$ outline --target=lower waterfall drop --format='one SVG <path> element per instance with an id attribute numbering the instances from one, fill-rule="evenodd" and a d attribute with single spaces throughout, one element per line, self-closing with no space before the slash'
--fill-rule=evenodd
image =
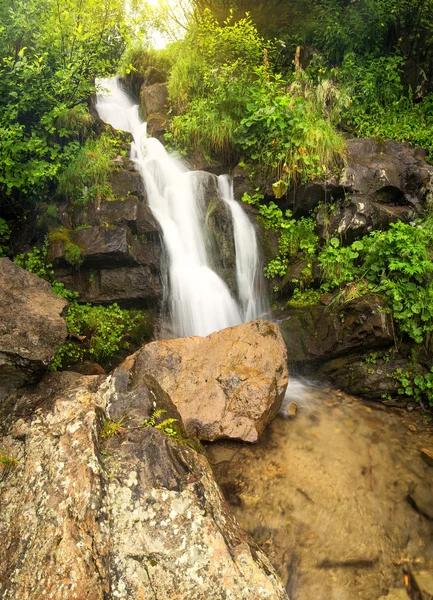
<path id="1" fill-rule="evenodd" d="M 168 299 L 171 322 L 171 333 L 177 337 L 196 335 L 205 336 L 225 328 L 258 318 L 266 312 L 266 300 L 260 280 L 260 273 L 256 235 L 253 226 L 240 206 L 236 203 L 228 176 L 220 176 L 218 183 L 220 198 L 229 206 L 233 221 L 236 253 L 236 274 L 239 302 L 233 296 L 225 282 L 211 267 L 203 232 L 205 228 L 205 211 L 198 201 L 195 192 L 194 177 L 201 173 L 188 171 L 181 162 L 171 156 L 156 138 L 147 137 L 146 125 L 139 117 L 138 106 L 134 104 L 120 85 L 118 77 L 98 81 L 102 91 L 98 96 L 96 108 L 102 120 L 117 129 L 130 132 L 134 140 L 131 146 L 131 156 L 143 179 L 150 208 L 161 229 L 164 244 L 168 258 L 165 295 Z"/>

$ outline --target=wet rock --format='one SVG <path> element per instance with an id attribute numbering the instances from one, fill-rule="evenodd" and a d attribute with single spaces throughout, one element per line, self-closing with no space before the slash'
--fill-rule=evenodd
<path id="1" fill-rule="evenodd" d="M 328 183 L 318 179 L 313 181 L 309 182 L 289 191 L 287 202 L 287 208 L 290 208 L 296 218 L 303 216 L 309 216 L 314 209 L 321 205 L 326 205 L 340 201 L 345 198 L 345 189 L 335 179 Z"/>
<path id="2" fill-rule="evenodd" d="M 433 573 L 425 571 L 413 572 L 411 570 L 411 576 L 415 587 L 417 591 L 420 595 L 422 600 L 433 600 Z"/>
<path id="3" fill-rule="evenodd" d="M 433 466 L 433 448 L 423 448 L 421 451 L 421 456 L 426 463 L 430 466 Z"/>
<path id="4" fill-rule="evenodd" d="M 391 322 L 389 316 L 385 313 L 383 302 L 378 296 L 371 294 L 356 299 L 339 306 L 331 306 L 316 305 L 299 309 L 288 309 L 284 312 L 284 316 L 278 322 L 289 352 L 289 361 L 295 363 L 315 361 L 322 362 L 351 352 L 374 348 L 386 347 L 392 344 L 393 338 Z"/>
<path id="5" fill-rule="evenodd" d="M 141 100 L 145 113 L 146 117 L 153 115 L 164 113 L 168 97 L 167 85 L 164 83 L 157 83 L 147 86 L 143 86 L 141 92 Z"/>
<path id="6" fill-rule="evenodd" d="M 402 221 L 407 223 L 415 217 L 415 211 L 409 206 L 399 206 L 387 205 L 372 201 L 366 196 L 355 195 L 349 200 L 336 205 L 331 212 L 324 205 L 319 211 L 316 218 L 319 236 L 323 239 L 334 236 L 340 237 L 344 242 L 349 244 L 376 229 L 386 229 L 392 223 Z"/>
<path id="7" fill-rule="evenodd" d="M 408 501 L 420 514 L 429 519 L 433 520 L 433 488 L 429 485 L 425 485 L 419 484 L 414 491 L 408 497 Z"/>
<path id="8" fill-rule="evenodd" d="M 250 172 L 247 167 L 237 165 L 233 170 L 231 174 L 233 179 L 234 195 L 237 200 L 241 200 L 245 192 L 251 196 L 255 193 L 255 186 L 250 176 Z"/>
<path id="9" fill-rule="evenodd" d="M 397 396 L 401 383 L 395 379 L 394 374 L 397 369 L 407 370 L 407 358 L 401 357 L 392 358 L 385 352 L 384 357 L 380 357 L 380 352 L 377 352 L 378 357 L 375 363 L 371 361 L 370 353 L 352 356 L 344 356 L 325 362 L 316 372 L 320 379 L 327 381 L 350 394 L 368 399 L 379 399 L 390 396 Z"/>
<path id="10" fill-rule="evenodd" d="M 97 206 L 92 203 L 84 207 L 80 207 L 72 212 L 72 225 L 74 228 L 88 226 L 101 226 L 106 225 L 126 226 L 135 234 L 148 236 L 154 241 L 159 241 L 159 227 L 151 212 L 150 208 L 135 196 L 128 196 L 127 198 L 116 201 L 103 201 Z"/>
<path id="11" fill-rule="evenodd" d="M 387 595 L 382 596 L 377 600 L 410 600 L 410 596 L 408 594 L 407 590 L 404 588 L 393 588 L 389 590 Z"/>
<path id="12" fill-rule="evenodd" d="M 389 205 L 407 205 L 417 212 L 421 210 L 433 178 L 433 167 L 425 162 L 425 154 L 407 144 L 403 144 L 389 140 L 381 141 L 358 138 L 347 140 L 347 158 L 346 167 L 339 177 L 333 177 L 330 181 L 314 180 L 289 191 L 286 199 L 281 202 L 283 206 L 291 209 L 296 217 L 307 216 L 318 206 L 344 203 L 347 194 L 362 197 L 362 202 L 383 203 Z M 357 220 L 363 221 L 367 217 L 367 228 L 371 221 L 380 218 L 378 214 L 363 215 L 361 211 Z M 385 219 L 387 214 L 383 213 L 381 218 Z M 376 206 L 375 213 L 379 212 Z"/>
<path id="13" fill-rule="evenodd" d="M 100 226 L 77 230 L 72 230 L 69 234 L 70 241 L 81 249 L 81 267 L 86 268 L 136 266 L 149 263 L 149 258 L 146 254 L 145 244 L 140 243 L 126 227 L 114 227 Z M 48 258 L 54 267 L 68 267 L 68 262 L 65 255 L 65 242 L 60 239 L 51 242 L 49 246 Z M 151 253 L 155 249 L 151 246 Z"/>
<path id="14" fill-rule="evenodd" d="M 220 438 L 234 438 L 254 443 L 280 408 L 288 382 L 286 349 L 278 327 L 265 321 L 256 321 L 214 333 L 205 338 L 194 337 L 154 342 L 143 347 L 136 355 L 135 372 L 147 373 L 153 376 L 170 396 L 182 416 L 188 434 L 203 440 L 214 440 Z"/>
<path id="15" fill-rule="evenodd" d="M 131 195 L 136 196 L 143 201 L 146 197 L 145 194 L 144 185 L 140 174 L 137 172 L 124 169 L 114 170 L 111 175 L 109 182 L 113 193 L 116 198 L 126 198 Z"/>
<path id="16" fill-rule="evenodd" d="M 66 325 L 61 315 L 67 304 L 64 299 L 54 294 L 47 282 L 29 273 L 6 258 L 1 258 L 0 263 L 0 400 L 4 399 L 11 391 L 17 389 L 24 383 L 31 383 L 41 376 L 59 348 L 66 339 Z"/>
<path id="17" fill-rule="evenodd" d="M 56 270 L 56 278 L 68 288 L 79 293 L 81 302 L 90 302 L 98 304 L 109 304 L 115 302 L 125 305 L 147 307 L 158 305 L 162 297 L 162 285 L 156 264 L 154 269 L 148 266 L 112 268 L 113 269 L 89 270 L 82 269 L 76 272 L 65 270 Z"/>
<path id="18" fill-rule="evenodd" d="M 407 144 L 403 144 L 389 140 L 381 142 L 371 139 L 353 139 L 348 141 L 348 150 L 347 167 L 339 183 L 348 190 L 369 196 L 380 202 L 407 204 L 409 199 L 414 197 L 421 201 L 429 187 L 431 178 L 433 174 L 433 167 L 427 164 L 423 156 L 414 148 Z"/>
<path id="19" fill-rule="evenodd" d="M 110 378 L 84 377 L 74 373 L 57 373 L 46 378 L 32 393 L 17 398 L 14 420 L 0 445 L 18 460 L 17 466 L 0 481 L 0 537 L 0 595 L 5 600 L 31 600 L 51 596 L 57 600 L 109 599 L 178 598 L 182 600 L 219 600 L 227 595 L 236 600 L 288 600 L 282 584 L 268 560 L 239 527 L 228 509 L 214 480 L 207 460 L 186 444 L 165 435 L 162 430 L 141 425 L 158 408 L 165 408 L 169 417 L 180 418 L 170 399 L 152 378 L 134 374 L 134 359 L 128 359 Z M 127 417 L 122 434 L 100 439 L 105 410 L 113 418 Z"/>

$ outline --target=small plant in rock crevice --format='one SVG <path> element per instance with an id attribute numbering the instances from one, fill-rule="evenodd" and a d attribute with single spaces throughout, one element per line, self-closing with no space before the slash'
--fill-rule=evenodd
<path id="1" fill-rule="evenodd" d="M 122 418 L 118 420 L 108 419 L 104 419 L 102 423 L 101 434 L 100 434 L 102 439 L 109 439 L 126 433 L 127 429 L 125 426 L 126 417 L 122 417 Z"/>

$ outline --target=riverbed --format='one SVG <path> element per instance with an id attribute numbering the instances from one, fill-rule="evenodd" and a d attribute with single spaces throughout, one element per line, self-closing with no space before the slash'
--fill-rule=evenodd
<path id="1" fill-rule="evenodd" d="M 281 576 L 292 600 L 376 600 L 395 588 L 416 597 L 413 587 L 418 573 L 433 573 L 433 465 L 423 450 L 433 448 L 432 419 L 419 409 L 412 410 L 386 407 L 380 403 L 365 402 L 330 388 L 319 388 L 305 381 L 293 380 L 282 409 L 256 446 L 222 440 L 206 447 L 217 479 L 240 524 L 266 552 Z"/>

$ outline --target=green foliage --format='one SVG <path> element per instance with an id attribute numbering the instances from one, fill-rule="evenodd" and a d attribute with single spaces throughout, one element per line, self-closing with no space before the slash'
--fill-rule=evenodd
<path id="1" fill-rule="evenodd" d="M 177 114 L 173 119 L 171 133 L 178 145 L 187 149 L 199 148 L 207 154 L 216 153 L 230 154 L 234 149 L 236 128 L 244 113 L 248 89 L 257 80 L 256 69 L 263 61 L 265 46 L 248 16 L 235 22 L 230 17 L 221 27 L 209 12 L 205 12 L 200 21 L 190 27 L 184 39 L 173 44 L 168 50 L 171 54 L 173 63 L 168 82 L 169 97 Z"/>
<path id="2" fill-rule="evenodd" d="M 111 365 L 113 359 L 120 353 L 127 351 L 130 346 L 142 338 L 145 334 L 149 335 L 149 321 L 145 314 L 137 311 L 122 309 L 115 303 L 108 306 L 97 306 L 89 304 L 80 305 L 76 302 L 71 302 L 66 317 L 66 321 L 69 338 L 65 344 L 58 351 L 51 365 L 53 371 L 60 369 L 84 360 L 90 360 L 106 365 Z"/>
<path id="3" fill-rule="evenodd" d="M 61 5 L 55 0 L 24 0 L 20 2 L 4 3 L 0 6 L 0 192 L 8 202 L 18 203 L 25 198 L 37 198 L 51 190 L 59 173 L 68 163 L 79 147 L 77 139 L 83 139 L 88 133 L 90 122 L 86 104 L 95 89 L 95 77 L 113 73 L 124 48 L 127 28 L 123 16 L 123 2 L 116 0 L 101 3 L 94 0 L 65 0 Z"/>
<path id="4" fill-rule="evenodd" d="M 101 433 L 101 439 L 108 439 L 124 434 L 127 430 L 124 424 L 126 417 L 122 417 L 122 418 L 118 420 L 108 419 L 104 419 L 102 424 Z"/>
<path id="5" fill-rule="evenodd" d="M 117 149 L 109 135 L 103 134 L 99 139 L 88 139 L 59 177 L 58 194 L 62 195 L 74 203 L 83 204 L 93 199 L 98 202 L 111 196 L 112 192 L 109 182 L 109 177 L 113 170 L 112 160 Z"/>
<path id="6" fill-rule="evenodd" d="M 315 253 L 318 243 L 318 239 L 315 233 L 315 222 L 310 218 L 302 218 L 298 220 L 292 219 L 292 214 L 290 210 L 284 212 L 272 201 L 267 205 L 261 203 L 264 197 L 258 193 L 251 197 L 249 194 L 245 193 L 242 200 L 247 203 L 255 206 L 259 212 L 258 216 L 266 229 L 271 229 L 277 232 L 278 236 L 278 253 L 276 257 L 271 260 L 265 268 L 265 273 L 266 277 L 271 278 L 278 276 L 283 277 L 286 273 L 289 262 L 289 258 L 294 255 L 301 250 L 306 258 L 311 258 Z"/>
<path id="7" fill-rule="evenodd" d="M 365 137 L 391 138 L 397 141 L 407 141 L 425 148 L 430 152 L 433 150 L 433 139 L 431 133 L 433 126 L 433 95 L 426 96 L 422 102 L 414 103 L 412 90 L 405 94 L 402 80 L 404 61 L 403 56 L 395 55 L 378 57 L 374 56 L 361 59 L 352 53 L 346 55 L 339 75 L 343 85 L 352 99 L 351 107 L 344 116 L 346 122 L 358 136 Z"/>
<path id="8" fill-rule="evenodd" d="M 59 227 L 49 233 L 48 239 L 50 243 L 60 242 L 63 247 L 63 254 L 66 261 L 74 268 L 79 268 L 83 261 L 81 247 L 74 243 L 71 238 L 71 230 L 65 227 Z"/>
<path id="9" fill-rule="evenodd" d="M 16 459 L 0 450 L 0 482 L 4 481 L 5 478 L 15 469 L 16 469 L 19 463 Z"/>
<path id="10" fill-rule="evenodd" d="M 398 369 L 393 373 L 393 377 L 403 386 L 398 390 L 399 395 L 411 397 L 416 401 L 422 403 L 425 398 L 431 407 L 433 407 L 433 366 L 428 373 L 424 374 L 406 371 Z"/>
<path id="11" fill-rule="evenodd" d="M 142 427 L 152 427 L 161 431 L 167 436 L 175 440 L 180 443 L 185 444 L 196 451 L 201 453 L 203 450 L 199 440 L 188 438 L 179 424 L 179 420 L 174 418 L 166 418 L 162 420 L 160 419 L 168 412 L 164 409 L 156 409 L 149 418 L 143 421 Z"/>
<path id="12" fill-rule="evenodd" d="M 10 237 L 10 229 L 8 224 L 4 218 L 0 218 L 0 257 L 6 256 L 8 253 L 8 248 Z"/>
<path id="13" fill-rule="evenodd" d="M 422 343 L 433 328 L 433 261 L 432 222 L 428 220 L 415 226 L 399 222 L 390 225 L 390 229 L 386 231 L 375 231 L 347 247 L 342 247 L 338 238 L 331 238 L 317 257 L 323 273 L 324 289 L 331 290 L 356 280 L 366 280 L 368 284 L 368 291 L 383 295 L 386 299 L 392 315 L 402 333 L 406 334 L 417 343 Z"/>
<path id="14" fill-rule="evenodd" d="M 173 425 L 178 422 L 178 419 L 172 418 L 165 418 L 162 422 L 159 418 L 167 412 L 165 409 L 160 409 L 154 411 L 150 418 L 143 421 L 143 427 L 152 427 L 160 430 L 169 437 L 180 437 L 180 432 L 177 428 Z"/>
<path id="15" fill-rule="evenodd" d="M 310 288 L 302 291 L 298 288 L 294 292 L 292 298 L 288 301 L 287 305 L 293 308 L 302 308 L 313 305 L 317 304 L 323 294 L 323 290 L 315 290 Z"/>
<path id="16" fill-rule="evenodd" d="M 274 173 L 276 178 L 285 181 L 288 185 L 299 181 L 307 181 L 326 174 L 331 170 L 342 163 L 345 150 L 344 140 L 334 129 L 330 120 L 324 112 L 324 103 L 319 94 L 312 95 L 310 86 L 305 87 L 295 80 L 291 85 L 279 76 L 272 76 L 265 67 L 257 71 L 261 84 L 250 88 L 245 117 L 241 120 L 238 136 L 239 143 L 249 157 Z"/>
<path id="17" fill-rule="evenodd" d="M 318 262 L 322 269 L 323 277 L 325 284 L 325 289 L 333 289 L 354 280 L 357 274 L 355 263 L 355 259 L 359 258 L 359 253 L 357 249 L 359 246 L 359 242 L 355 242 L 353 246 L 347 247 L 341 246 L 339 239 L 334 237 L 327 241 L 324 247 L 318 256 Z"/>
<path id="18" fill-rule="evenodd" d="M 63 297 L 70 302 L 76 300 L 78 297 L 78 293 L 69 290 L 65 288 L 64 284 L 59 282 L 54 279 L 54 271 L 51 263 L 48 262 L 48 238 L 41 250 L 35 246 L 32 251 L 27 253 L 21 253 L 14 258 L 14 263 L 50 283 L 53 290 L 56 294 Z"/>

